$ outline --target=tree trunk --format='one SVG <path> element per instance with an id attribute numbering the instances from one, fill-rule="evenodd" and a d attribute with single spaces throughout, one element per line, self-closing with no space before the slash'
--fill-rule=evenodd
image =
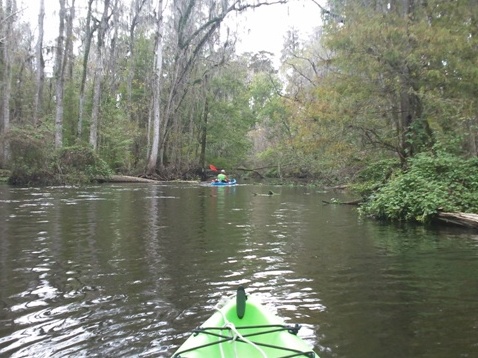
<path id="1" fill-rule="evenodd" d="M 63 116 L 64 108 L 63 103 L 64 81 L 64 58 L 63 54 L 64 48 L 65 4 L 65 0 L 60 0 L 59 25 L 59 34 L 57 40 L 56 49 L 55 72 L 56 88 L 55 86 L 56 102 L 55 133 L 55 148 L 57 149 L 62 147 L 63 143 Z"/>
<path id="2" fill-rule="evenodd" d="M 206 166 L 206 159 L 207 137 L 207 130 L 209 110 L 209 98 L 207 94 L 207 90 L 205 88 L 205 99 L 203 112 L 202 117 L 203 119 L 201 127 L 201 140 L 200 147 L 201 145 L 200 154 L 200 158 L 199 162 L 200 166 L 203 170 Z M 204 81 L 204 87 L 207 88 L 208 86 L 208 77 L 206 74 Z"/>
<path id="3" fill-rule="evenodd" d="M 36 125 L 38 122 L 39 118 L 42 114 L 43 86 L 44 88 L 44 69 L 45 65 L 43 55 L 43 48 L 44 26 L 45 9 L 44 0 L 40 0 L 40 8 L 38 18 L 38 40 L 36 46 L 36 86 L 37 86 L 35 95 L 34 106 L 33 124 Z"/>
<path id="4" fill-rule="evenodd" d="M 112 35 L 109 36 L 109 42 L 110 44 L 109 49 L 108 56 L 105 56 L 105 74 L 114 74 L 118 73 L 118 62 L 120 54 L 118 52 L 121 46 L 117 46 L 118 40 L 123 35 L 118 35 L 122 32 L 119 28 L 123 25 L 120 23 L 119 10 L 119 0 L 114 0 L 113 8 L 111 14 L 112 18 Z M 118 76 L 112 75 L 107 78 L 109 85 L 108 91 L 112 94 L 116 94 L 119 86 L 119 80 Z"/>
<path id="5" fill-rule="evenodd" d="M 3 9 L 3 4 L 0 4 L 3 15 L 0 20 L 2 29 L 0 36 L 2 37 L 4 45 L 3 48 L 3 93 L 2 104 L 3 108 L 2 115 L 2 134 L 4 135 L 3 152 L 3 163 L 0 164 L 6 165 L 9 161 L 10 155 L 10 149 L 7 135 L 10 128 L 10 103 L 12 84 L 11 54 L 12 48 L 12 31 L 14 11 L 14 7 L 15 5 L 13 0 L 7 0 L 6 3 L 5 9 Z"/>
<path id="6" fill-rule="evenodd" d="M 161 121 L 160 108 L 161 83 L 162 71 L 163 45 L 163 0 L 158 0 L 157 4 L 156 23 L 155 46 L 155 52 L 154 56 L 155 60 L 154 67 L 153 98 L 153 138 L 152 147 L 148 163 L 147 173 L 151 175 L 156 171 L 159 149 Z"/>
<path id="7" fill-rule="evenodd" d="M 75 17 L 75 0 L 72 0 L 71 4 L 68 11 L 66 15 L 66 37 L 65 41 L 64 66 L 63 72 L 67 80 L 72 80 L 73 74 L 73 60 L 74 55 L 73 50 L 73 24 Z"/>
<path id="8" fill-rule="evenodd" d="M 399 97 L 400 104 L 399 108 L 400 112 L 399 117 L 399 141 L 402 163 L 408 158 L 414 155 L 419 144 L 412 139 L 418 129 L 414 122 L 421 120 L 421 103 L 419 98 L 414 92 L 416 89 L 416 80 L 413 74 L 410 73 L 409 65 L 404 57 L 400 69 L 401 87 Z M 406 52 L 413 52 L 410 39 L 409 26 L 410 17 L 414 10 L 414 3 L 409 0 L 402 0 L 400 8 L 396 2 L 397 9 L 403 17 L 403 21 L 405 28 L 408 43 Z M 425 129 L 426 123 L 423 124 Z M 404 56 L 408 55 L 405 52 Z"/>
<path id="9" fill-rule="evenodd" d="M 80 87 L 79 100 L 79 112 L 77 130 L 77 134 L 80 139 L 82 134 L 83 128 L 84 107 L 85 99 L 85 90 L 86 82 L 88 71 L 88 67 L 87 67 L 91 45 L 92 38 L 94 31 L 91 27 L 92 11 L 92 6 L 93 0 L 88 0 L 88 8 L 85 29 L 85 40 L 83 60 L 82 69 L 82 75 Z"/>
<path id="10" fill-rule="evenodd" d="M 96 50 L 96 66 L 95 73 L 92 112 L 91 121 L 89 142 L 93 149 L 96 150 L 98 143 L 98 135 L 99 117 L 101 93 L 101 85 L 103 81 L 104 59 L 104 41 L 108 27 L 109 7 L 110 0 L 104 0 L 104 9 L 98 31 L 98 38 Z"/>
<path id="11" fill-rule="evenodd" d="M 131 17 L 131 23 L 129 29 L 129 56 L 131 60 L 127 78 L 127 103 L 128 113 L 132 116 L 134 106 L 132 102 L 133 92 L 133 82 L 135 71 L 136 64 L 135 61 L 135 32 L 140 21 L 140 17 L 142 10 L 145 5 L 147 0 L 133 0 L 130 17 Z"/>
<path id="12" fill-rule="evenodd" d="M 101 89 L 101 85 L 103 78 L 103 68 L 102 61 L 103 63 L 102 53 L 101 49 L 97 48 L 97 61 L 94 78 L 93 99 L 92 109 L 90 130 L 89 143 L 95 151 L 97 149 L 98 135 L 98 129 L 99 113 Z"/>

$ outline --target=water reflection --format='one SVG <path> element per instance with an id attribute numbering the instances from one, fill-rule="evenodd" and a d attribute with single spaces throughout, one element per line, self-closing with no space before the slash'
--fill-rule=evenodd
<path id="1" fill-rule="evenodd" d="M 238 285 L 246 285 L 249 294 L 260 295 L 268 308 L 290 322 L 303 324 L 301 335 L 325 357 L 427 357 L 472 356 L 478 354 L 478 323 L 473 313 L 477 308 L 478 280 L 474 274 L 478 268 L 478 246 L 475 234 L 448 228 L 425 228 L 406 225 L 392 226 L 359 219 L 354 208 L 322 204 L 327 195 L 307 188 L 257 187 L 243 185 L 235 187 L 210 187 L 187 184 L 133 185 L 19 189 L 0 186 L 0 213 L 5 220 L 0 227 L 0 356 L 27 357 L 34 355 L 59 357 L 114 356 L 168 357 L 196 325 L 205 320 L 221 296 L 231 294 Z M 257 197 L 254 192 L 271 190 L 279 195 Z"/>

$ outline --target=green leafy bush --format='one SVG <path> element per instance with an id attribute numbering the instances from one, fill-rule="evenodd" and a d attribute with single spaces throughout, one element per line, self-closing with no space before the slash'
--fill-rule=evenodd
<path id="1" fill-rule="evenodd" d="M 354 180 L 354 183 L 350 185 L 350 190 L 360 195 L 365 198 L 369 196 L 381 187 L 386 184 L 388 180 L 392 177 L 394 173 L 401 170 L 399 159 L 383 159 L 370 164 L 360 171 L 359 171 Z"/>
<path id="2" fill-rule="evenodd" d="M 91 147 L 84 145 L 78 145 L 70 147 L 65 147 L 58 151 L 55 159 L 58 172 L 58 176 L 62 182 L 73 184 L 72 183 L 78 184 L 90 182 L 99 179 L 105 179 L 111 175 L 111 171 L 105 161 L 98 157 Z"/>
<path id="3" fill-rule="evenodd" d="M 370 215 L 382 219 L 402 221 L 410 221 L 429 222 L 439 211 L 452 212 L 478 212 L 478 158 L 465 159 L 446 153 L 441 153 L 435 156 L 422 154 L 410 159 L 408 171 L 396 172 L 388 182 L 370 195 L 367 201 L 360 209 L 363 214 Z"/>
<path id="4" fill-rule="evenodd" d="M 37 128 L 30 126 L 26 126 L 22 128 L 14 127 L 9 134 L 11 174 L 8 180 L 9 184 L 16 185 L 29 185 L 33 183 L 40 185 L 47 185 L 54 184 L 55 180 L 54 170 L 52 166 L 54 151 L 54 138 L 52 129 L 45 125 Z"/>
<path id="5" fill-rule="evenodd" d="M 16 128 L 10 133 L 11 165 L 12 169 L 8 182 L 13 185 L 54 185 L 87 183 L 99 178 L 106 178 L 112 174 L 107 164 L 86 144 L 63 148 L 59 150 L 54 149 L 54 138 L 50 129 L 46 127 L 38 128 L 27 126 L 23 128 Z"/>

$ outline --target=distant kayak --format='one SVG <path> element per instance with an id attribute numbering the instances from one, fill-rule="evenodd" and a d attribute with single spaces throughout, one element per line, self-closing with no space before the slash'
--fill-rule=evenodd
<path id="1" fill-rule="evenodd" d="M 237 183 L 236 179 L 232 179 L 227 182 L 216 181 L 212 181 L 211 184 L 213 186 L 229 186 L 236 185 Z"/>
<path id="2" fill-rule="evenodd" d="M 199 327 L 193 330 L 192 334 L 179 348 L 172 358 L 273 358 L 298 357 L 319 358 L 309 345 L 296 335 L 301 326 L 285 324 L 283 320 L 266 309 L 257 298 L 246 296 L 244 288 L 239 287 L 236 296 L 228 300 L 222 307 L 216 306 L 216 312 Z"/>

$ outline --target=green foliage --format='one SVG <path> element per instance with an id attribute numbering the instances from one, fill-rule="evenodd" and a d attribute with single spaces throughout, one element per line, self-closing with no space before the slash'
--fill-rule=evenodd
<path id="1" fill-rule="evenodd" d="M 329 12 L 322 27 L 305 40 L 295 31 L 290 31 L 284 45 L 279 78 L 267 52 L 236 56 L 227 44 L 211 42 L 193 51 L 196 39 L 183 49 L 178 49 L 178 36 L 185 36 L 199 24 L 199 18 L 187 18 L 191 21 L 180 35 L 177 27 L 165 27 L 161 100 L 161 161 L 166 170 L 178 176 L 201 162 L 205 153 L 207 161 L 226 168 L 241 165 L 253 168 L 265 168 L 261 174 L 273 177 L 297 177 L 329 183 L 354 181 L 356 190 L 364 196 L 385 188 L 388 180 L 398 178 L 396 161 L 386 159 L 400 157 L 403 166 L 411 156 L 434 149 L 457 157 L 478 156 L 478 68 L 477 3 L 469 0 L 412 2 L 406 2 L 333 0 L 327 2 Z M 83 151 L 87 146 L 74 143 L 88 141 L 95 66 L 88 66 L 81 138 L 77 136 L 79 87 L 82 71 L 84 45 L 74 51 L 65 76 L 63 135 L 66 154 L 54 151 L 55 78 L 46 78 L 39 122 L 43 123 L 41 128 L 13 128 L 32 121 L 36 78 L 28 39 L 24 35 L 16 48 L 12 64 L 11 126 L 12 130 L 12 168 L 19 183 L 35 182 L 43 174 L 45 182 L 61 182 L 85 176 L 83 180 L 103 172 L 103 164 Z M 98 144 L 98 155 L 113 169 L 125 173 L 142 170 L 151 146 L 151 118 L 152 80 L 154 76 L 154 42 L 149 21 L 138 21 L 133 35 L 122 31 L 104 45 L 104 53 L 115 57 L 105 59 L 105 76 L 102 84 Z M 80 30 L 84 23 L 80 15 L 75 25 Z M 75 167 L 69 158 L 75 158 L 83 167 Z"/>
<path id="2" fill-rule="evenodd" d="M 79 112 L 78 107 L 78 95 L 76 83 L 72 82 L 67 82 L 64 95 L 64 105 L 63 128 L 63 141 L 65 145 L 69 145 L 75 142 L 77 137 Z"/>
<path id="3" fill-rule="evenodd" d="M 53 130 L 44 125 L 38 128 L 31 126 L 26 126 L 22 128 L 14 127 L 9 134 L 9 139 L 11 154 L 11 160 L 10 164 L 12 169 L 9 179 L 9 184 L 22 185 L 27 185 L 31 183 L 37 183 L 45 185 L 54 183 L 54 173 L 51 167 L 53 161 L 54 143 Z"/>
<path id="4" fill-rule="evenodd" d="M 93 151 L 91 147 L 84 145 L 77 145 L 69 147 L 64 147 L 56 153 L 54 166 L 58 169 L 56 174 L 60 182 L 72 184 L 79 184 L 91 182 L 96 180 L 108 178 L 112 173 L 107 163 L 103 160 Z"/>
<path id="5" fill-rule="evenodd" d="M 396 172 L 392 179 L 370 196 L 368 201 L 361 209 L 361 213 L 383 219 L 402 221 L 412 221 L 427 222 L 431 220 L 439 210 L 447 212 L 478 212 L 478 158 L 465 159 L 449 154 L 441 152 L 435 156 L 421 154 L 410 160 L 409 169 L 403 172 Z"/>
<path id="6" fill-rule="evenodd" d="M 10 175 L 10 171 L 9 170 L 1 169 L 0 170 L 0 182 L 6 182 L 4 183 L 8 182 L 8 179 Z"/>
<path id="7" fill-rule="evenodd" d="M 126 173 L 132 171 L 134 167 L 135 160 L 132 154 L 132 149 L 135 139 L 139 137 L 140 133 L 137 127 L 137 122 L 133 122 L 129 120 L 120 106 L 115 100 L 110 98 L 104 102 L 101 110 L 102 114 L 102 118 L 100 134 L 100 138 L 99 155 L 114 171 Z M 147 153 L 142 153 L 145 157 Z"/>
<path id="8" fill-rule="evenodd" d="M 263 151 L 261 158 L 280 170 L 273 169 L 277 173 L 301 176 L 305 172 L 311 176 L 354 180 L 354 189 L 366 197 L 383 185 L 413 156 L 439 148 L 458 157 L 477 154 L 477 111 L 476 88 L 478 81 L 476 68 L 477 50 L 476 22 L 478 6 L 470 1 L 447 2 L 432 0 L 425 3 L 412 3 L 404 10 L 402 2 L 392 3 L 360 2 L 340 1 L 340 13 L 346 21 L 340 24 L 332 18 L 316 37 L 287 48 L 287 61 L 284 65 L 288 85 L 286 95 L 294 101 L 287 101 L 287 115 L 273 124 L 283 123 L 283 131 L 279 125 L 266 128 L 273 134 L 270 146 Z M 396 158 L 401 157 L 401 163 L 385 158 Z"/>
<path id="9" fill-rule="evenodd" d="M 208 137 L 207 158 L 213 159 L 217 162 L 221 158 L 231 166 L 236 166 L 243 162 L 247 156 L 252 144 L 251 139 L 248 137 L 248 133 L 252 128 L 255 122 L 255 118 L 249 104 L 250 97 L 248 91 L 247 84 L 245 81 L 247 68 L 242 64 L 238 62 L 227 68 L 212 81 L 212 85 L 209 104 Z M 244 75 L 237 75 L 240 73 Z"/>
<path id="10" fill-rule="evenodd" d="M 363 169 L 358 172 L 354 180 L 354 182 L 350 187 L 351 191 L 355 192 L 364 197 L 368 197 L 381 187 L 385 185 L 391 177 L 393 177 L 394 173 L 401 171 L 401 165 L 398 159 L 383 159 L 366 165 Z"/>
<path id="11" fill-rule="evenodd" d="M 9 179 L 9 183 L 15 185 L 55 185 L 88 183 L 95 179 L 108 177 L 111 173 L 107 164 L 97 156 L 88 145 L 77 145 L 70 147 L 65 147 L 57 151 L 54 148 L 53 130 L 45 126 L 37 128 L 30 126 L 20 128 L 14 128 L 10 134 L 11 158 L 12 170 Z"/>

